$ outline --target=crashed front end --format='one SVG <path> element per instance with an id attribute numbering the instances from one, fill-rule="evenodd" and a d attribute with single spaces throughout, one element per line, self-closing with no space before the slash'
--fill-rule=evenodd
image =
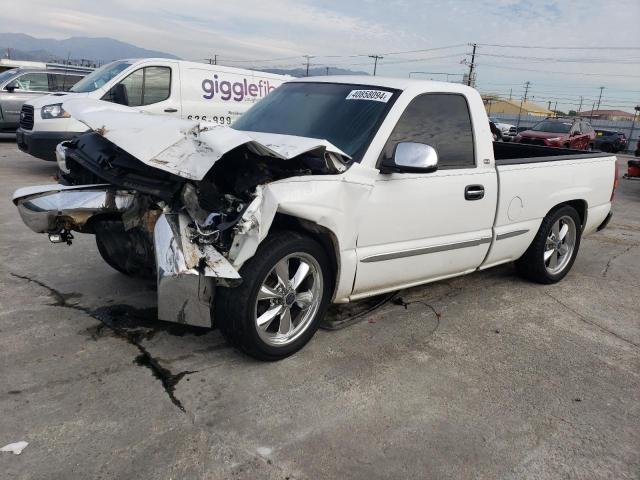
<path id="1" fill-rule="evenodd" d="M 242 282 L 239 271 L 244 262 L 253 256 L 259 244 L 266 236 L 276 213 L 277 205 L 269 196 L 267 185 L 280 179 L 304 175 L 339 173 L 347 168 L 349 158 L 330 144 L 318 140 L 259 134 L 252 135 L 227 129 L 207 129 L 193 122 L 127 113 L 127 120 L 121 128 L 97 127 L 90 117 L 84 121 L 95 130 L 84 134 L 58 148 L 58 160 L 67 186 L 61 185 L 19 189 L 13 199 L 25 224 L 35 232 L 48 234 L 51 241 L 71 244 L 74 232 L 95 234 L 101 254 L 114 257 L 133 256 L 136 264 L 157 274 L 158 319 L 200 326 L 212 326 L 211 309 L 217 286 L 234 287 Z M 145 139 L 135 137 L 136 121 L 146 125 Z M 137 240 L 123 249 L 122 235 Z M 158 140 L 155 149 L 149 147 L 150 137 Z M 119 125 L 118 119 L 107 119 L 108 125 Z"/>

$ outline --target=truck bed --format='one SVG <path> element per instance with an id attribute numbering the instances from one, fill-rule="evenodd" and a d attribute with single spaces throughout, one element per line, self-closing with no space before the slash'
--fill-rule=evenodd
<path id="1" fill-rule="evenodd" d="M 507 142 L 493 142 L 493 147 L 496 165 L 509 165 L 530 163 L 560 161 L 582 158 L 587 158 L 608 157 L 613 155 L 608 153 L 562 148 Z"/>

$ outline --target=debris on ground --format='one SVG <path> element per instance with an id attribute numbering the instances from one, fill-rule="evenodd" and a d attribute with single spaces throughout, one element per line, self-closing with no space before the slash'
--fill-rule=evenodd
<path id="1" fill-rule="evenodd" d="M 28 442 L 24 441 L 18 441 L 20 442 L 11 443 L 1 448 L 0 447 L 0 452 L 7 452 L 12 453 L 15 455 L 20 455 L 24 449 L 25 449 L 28 444 Z"/>

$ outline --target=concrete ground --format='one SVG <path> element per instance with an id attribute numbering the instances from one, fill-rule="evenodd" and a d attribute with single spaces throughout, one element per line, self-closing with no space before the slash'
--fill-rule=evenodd
<path id="1" fill-rule="evenodd" d="M 611 227 L 584 240 L 572 272 L 559 285 L 543 286 L 520 280 L 509 266 L 402 292 L 406 305 L 387 304 L 356 325 L 337 331 L 320 331 L 306 348 L 285 361 L 261 364 L 228 347 L 219 332 L 175 327 L 154 321 L 154 286 L 118 274 L 100 260 L 92 237 L 79 235 L 72 247 L 50 244 L 44 235 L 33 234 L 22 223 L 9 198 L 16 187 L 51 182 L 55 165 L 26 156 L 5 140 L 0 147 L 0 446 L 25 439 L 29 444 L 20 456 L 0 452 L 1 479 L 167 479 L 472 478 L 477 479 L 640 478 L 640 182 L 621 181 Z"/>

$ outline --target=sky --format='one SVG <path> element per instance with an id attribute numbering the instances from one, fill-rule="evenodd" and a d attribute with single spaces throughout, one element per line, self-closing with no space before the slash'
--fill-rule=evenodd
<path id="1" fill-rule="evenodd" d="M 19 8 L 1 8 L 0 31 L 25 33 L 37 37 L 102 36 L 115 38 L 141 47 L 169 52 L 189 60 L 203 60 L 217 55 L 220 64 L 247 67 L 301 67 L 306 61 L 304 55 L 311 55 L 310 63 L 315 66 L 332 66 L 373 72 L 373 59 L 367 55 L 381 55 L 376 75 L 459 81 L 468 68 L 472 43 L 478 44 L 476 60 L 477 87 L 480 91 L 521 98 L 526 80 L 530 82 L 529 99 L 538 104 L 558 103 L 558 109 L 577 109 L 582 95 L 582 110 L 590 110 L 602 90 L 601 108 L 632 110 L 640 101 L 640 1 L 516 0 L 437 1 L 427 0 L 346 0 L 321 2 L 314 0 L 251 0 L 233 1 L 159 0 L 140 2 L 128 0 L 22 0 Z"/>

